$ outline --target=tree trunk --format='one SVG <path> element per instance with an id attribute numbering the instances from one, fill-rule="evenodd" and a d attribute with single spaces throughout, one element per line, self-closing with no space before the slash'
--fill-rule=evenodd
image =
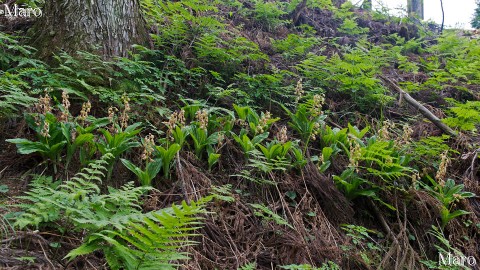
<path id="1" fill-rule="evenodd" d="M 407 8 L 408 12 L 409 15 L 414 14 L 423 20 L 424 18 L 424 1 L 422 0 L 408 0 Z"/>
<path id="2" fill-rule="evenodd" d="M 61 50 L 71 53 L 81 50 L 97 53 L 107 59 L 116 56 L 126 56 L 132 44 L 145 44 L 148 38 L 146 24 L 141 12 L 139 0 L 47 0 L 44 6 L 43 17 L 34 25 L 32 43 L 38 49 L 39 57 L 45 57 Z"/>
<path id="3" fill-rule="evenodd" d="M 372 10 L 372 0 L 364 0 L 362 4 L 362 9 L 367 10 Z"/>
<path id="4" fill-rule="evenodd" d="M 340 7 L 342 4 L 346 2 L 346 0 L 334 0 L 332 1 L 333 3 L 336 7 Z"/>

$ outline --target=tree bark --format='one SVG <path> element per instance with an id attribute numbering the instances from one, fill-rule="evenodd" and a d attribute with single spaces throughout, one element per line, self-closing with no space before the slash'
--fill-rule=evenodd
<path id="1" fill-rule="evenodd" d="M 364 0 L 362 4 L 362 9 L 367 10 L 372 10 L 372 0 Z"/>
<path id="2" fill-rule="evenodd" d="M 116 56 L 126 56 L 132 44 L 145 44 L 148 39 L 148 34 L 145 21 L 142 15 L 139 0 L 47 0 L 44 7 L 43 16 L 34 26 L 32 38 L 33 46 L 37 48 L 40 57 L 45 57 L 61 50 L 71 54 L 79 50 L 83 50 L 100 54 L 106 59 Z"/>
<path id="3" fill-rule="evenodd" d="M 422 0 L 408 0 L 407 7 L 408 14 L 410 15 L 414 14 L 423 20 L 424 18 L 424 1 Z"/>
<path id="4" fill-rule="evenodd" d="M 346 2 L 346 0 L 334 0 L 332 1 L 333 3 L 336 7 L 340 7 L 342 4 Z"/>
<path id="5" fill-rule="evenodd" d="M 440 0 L 442 15 L 442 22 L 440 32 L 441 35 L 443 33 L 444 25 L 445 15 L 443 3 L 443 0 Z"/>

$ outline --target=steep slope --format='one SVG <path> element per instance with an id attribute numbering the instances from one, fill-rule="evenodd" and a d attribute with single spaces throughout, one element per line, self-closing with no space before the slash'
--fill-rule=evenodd
<path id="1" fill-rule="evenodd" d="M 439 36 L 435 25 L 426 25 L 413 18 L 396 18 L 385 13 L 364 11 L 348 2 L 338 9 L 328 1 L 215 1 L 201 0 L 163 1 L 143 0 L 143 4 L 152 39 L 150 48 L 135 46 L 131 56 L 104 62 L 101 57 L 84 52 L 57 55 L 51 66 L 35 59 L 33 49 L 0 32 L 0 48 L 4 53 L 0 58 L 1 128 L 0 152 L 3 205 L 24 203 L 4 210 L 0 263 L 5 268 L 37 267 L 86 269 L 105 267 L 116 269 L 175 269 L 177 263 L 183 269 L 415 269 L 463 267 L 441 261 L 448 254 L 466 259 L 464 266 L 475 268 L 473 260 L 479 262 L 479 174 L 478 153 L 480 148 L 477 130 L 480 123 L 480 48 L 477 41 L 461 31 L 449 30 Z M 194 205 L 168 208 L 183 201 Z M 24 240 L 39 242 L 35 248 Z"/>

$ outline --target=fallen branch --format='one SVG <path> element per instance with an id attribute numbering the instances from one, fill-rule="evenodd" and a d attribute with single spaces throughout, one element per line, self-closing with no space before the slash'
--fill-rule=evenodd
<path id="1" fill-rule="evenodd" d="M 474 180 L 475 168 L 475 163 L 479 153 L 480 153 L 480 148 L 474 151 L 476 153 L 473 156 L 472 163 L 471 161 L 471 165 L 467 170 L 467 172 L 470 171 L 469 174 L 470 178 L 473 180 Z"/>
<path id="2" fill-rule="evenodd" d="M 178 151 L 177 153 L 177 171 L 180 176 L 179 178 L 183 179 L 182 180 L 182 187 L 184 194 L 185 201 L 190 204 L 190 198 L 189 198 L 187 190 L 186 191 L 187 186 L 183 172 L 183 168 L 182 168 L 180 156 Z"/>
<path id="3" fill-rule="evenodd" d="M 36 231 L 24 232 L 22 233 L 12 237 L 5 239 L 0 240 L 0 244 L 3 244 L 18 240 L 25 238 L 29 236 L 40 236 L 38 235 L 39 231 L 38 230 L 34 230 Z"/>
<path id="4" fill-rule="evenodd" d="M 457 136 L 457 133 L 445 124 L 437 117 L 424 106 L 412 97 L 406 92 L 398 86 L 395 82 L 383 75 L 378 75 L 384 82 L 388 84 L 402 96 L 405 101 L 420 111 L 420 113 L 428 119 L 445 133 L 453 137 Z"/>

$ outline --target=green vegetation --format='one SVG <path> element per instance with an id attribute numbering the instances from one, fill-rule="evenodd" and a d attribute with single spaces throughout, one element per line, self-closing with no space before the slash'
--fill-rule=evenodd
<path id="1" fill-rule="evenodd" d="M 475 10 L 474 17 L 472 19 L 471 23 L 472 27 L 477 29 L 480 28 L 480 4 L 477 0 L 477 6 Z"/>
<path id="2" fill-rule="evenodd" d="M 150 47 L 135 45 L 129 56 L 107 59 L 89 52 L 59 53 L 47 59 L 37 59 L 25 32 L 15 33 L 0 32 L 0 198 L 2 250 L 12 250 L 12 260 L 0 261 L 0 267 L 42 267 L 130 269 L 406 269 L 440 268 L 437 252 L 475 257 L 480 227 L 475 192 L 479 192 L 480 52 L 478 41 L 449 29 L 439 36 L 411 18 L 398 18 L 375 11 L 363 11 L 348 1 L 338 9 L 331 1 L 248 1 L 184 0 L 174 1 L 142 0 L 143 14 L 151 32 Z M 426 119 L 385 81 L 388 77 L 459 135 L 444 136 L 433 119 Z M 41 7 L 42 1 L 27 1 Z M 30 243 L 39 243 L 37 251 Z"/>

